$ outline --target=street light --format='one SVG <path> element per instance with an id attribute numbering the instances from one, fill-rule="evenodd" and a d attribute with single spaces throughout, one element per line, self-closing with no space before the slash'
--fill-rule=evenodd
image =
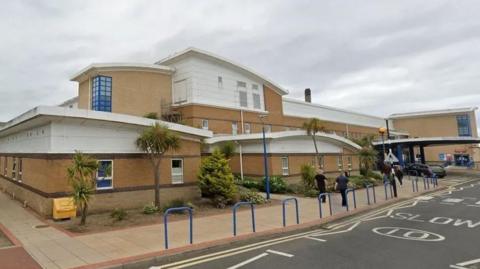
<path id="1" fill-rule="evenodd" d="M 383 153 L 382 156 L 383 160 L 381 161 L 385 162 L 385 148 L 384 135 L 387 130 L 385 127 L 381 127 L 380 129 L 379 127 L 379 132 L 381 136 L 382 140 Z"/>
<path id="2" fill-rule="evenodd" d="M 266 199 L 269 200 L 270 198 L 270 182 L 268 174 L 268 168 L 267 157 L 266 146 L 265 127 L 264 119 L 268 116 L 266 115 L 260 115 L 258 116 L 261 121 L 262 125 L 263 143 L 263 147 L 264 165 L 264 169 L 265 181 L 266 187 L 265 185 L 266 195 Z"/>

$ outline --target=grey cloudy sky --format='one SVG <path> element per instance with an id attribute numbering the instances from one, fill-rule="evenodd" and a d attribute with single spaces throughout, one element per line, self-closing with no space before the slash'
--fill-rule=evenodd
<path id="1" fill-rule="evenodd" d="M 480 28 L 480 1 L 417 1 L 356 1 L 273 1 L 43 1 L 31 0 L 27 1 L 4 1 L 0 10 L 0 94 L 2 101 L 0 105 L 0 121 L 5 121 L 37 105 L 55 105 L 76 95 L 76 83 L 68 81 L 70 76 L 92 62 L 139 62 L 152 63 L 174 52 L 193 46 L 216 53 L 252 68 L 289 89 L 292 97 L 302 98 L 304 87 L 312 88 L 314 101 L 323 104 L 383 116 L 397 112 L 469 106 L 477 106 L 480 102 Z"/>

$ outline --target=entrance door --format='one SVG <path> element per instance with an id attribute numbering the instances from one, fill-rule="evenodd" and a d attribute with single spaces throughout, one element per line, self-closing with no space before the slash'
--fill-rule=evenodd
<path id="1" fill-rule="evenodd" d="M 456 166 L 467 166 L 469 162 L 470 158 L 468 154 L 454 154 L 454 161 Z"/>

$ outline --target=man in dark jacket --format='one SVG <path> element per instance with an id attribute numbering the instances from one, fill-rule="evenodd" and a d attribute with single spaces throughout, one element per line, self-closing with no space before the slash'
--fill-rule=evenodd
<path id="1" fill-rule="evenodd" d="M 319 194 L 325 193 L 326 191 L 326 178 L 321 169 L 318 169 L 315 178 L 317 185 L 318 191 L 319 189 Z M 322 196 L 322 203 L 325 203 L 326 201 L 326 196 Z"/>
<path id="2" fill-rule="evenodd" d="M 347 206 L 347 202 L 346 191 L 348 187 L 348 184 L 349 180 L 345 175 L 343 172 L 336 178 L 336 190 L 340 191 L 342 198 L 342 206 L 345 207 Z"/>

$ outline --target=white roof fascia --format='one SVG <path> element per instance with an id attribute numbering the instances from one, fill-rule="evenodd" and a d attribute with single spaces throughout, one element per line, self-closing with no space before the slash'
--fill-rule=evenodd
<path id="1" fill-rule="evenodd" d="M 218 136 L 209 138 L 204 141 L 207 144 L 213 144 L 222 142 L 233 141 L 243 141 L 256 140 L 263 139 L 263 133 L 254 133 L 252 134 L 244 134 L 236 135 Z M 299 136 L 308 136 L 305 130 L 296 130 L 294 131 L 270 132 L 265 134 L 266 139 L 274 139 L 290 137 Z M 326 138 L 330 139 L 335 140 L 344 144 L 346 144 L 353 148 L 357 149 L 361 149 L 361 147 L 355 143 L 350 140 L 340 136 L 333 134 L 320 132 L 316 134 L 316 137 L 322 138 Z"/>
<path id="2" fill-rule="evenodd" d="M 65 105 L 74 103 L 78 102 L 78 98 L 80 97 L 77 96 L 72 98 L 71 98 L 65 101 L 58 105 L 59 106 L 65 106 Z"/>
<path id="3" fill-rule="evenodd" d="M 448 114 L 459 113 L 471 112 L 476 110 L 479 108 L 477 107 L 468 107 L 466 108 L 459 108 L 449 109 L 437 110 L 423 111 L 404 113 L 395 113 L 390 115 L 388 119 L 398 119 L 403 118 L 418 117 L 431 116 Z"/>
<path id="4" fill-rule="evenodd" d="M 285 95 L 289 93 L 289 91 L 271 80 L 249 68 L 235 62 L 223 57 L 212 53 L 207 51 L 192 47 L 191 47 L 181 51 L 173 54 L 167 57 L 156 62 L 155 64 L 159 64 L 168 65 L 168 64 L 176 61 L 180 57 L 186 55 L 190 53 L 194 53 L 205 56 L 209 58 L 213 58 L 213 59 L 225 64 L 232 66 L 250 74 L 256 77 L 275 90 L 281 95 Z"/>
<path id="5" fill-rule="evenodd" d="M 81 77 L 91 71 L 97 70 L 98 71 L 123 71 L 121 70 L 130 71 L 134 70 L 145 71 L 151 71 L 169 74 L 173 73 L 175 70 L 174 68 L 167 66 L 159 65 L 155 64 L 135 63 L 93 63 L 74 74 L 70 79 L 70 81 L 81 81 Z"/>
<path id="6" fill-rule="evenodd" d="M 201 129 L 179 124 L 156 120 L 135 116 L 108 112 L 104 112 L 80 109 L 75 109 L 63 107 L 39 106 L 28 111 L 5 123 L 0 129 L 0 133 L 5 130 L 37 117 L 41 116 L 68 117 L 112 122 L 129 124 L 143 126 L 151 126 L 156 123 L 159 123 L 165 125 L 170 129 L 177 132 L 199 136 L 204 138 L 208 138 L 214 136 L 211 131 Z"/>
<path id="7" fill-rule="evenodd" d="M 455 141 L 467 141 L 471 140 L 480 139 L 480 138 L 476 137 L 465 137 L 461 136 L 463 137 L 431 137 L 411 138 L 398 139 L 390 140 L 386 140 L 385 139 L 384 144 L 397 143 L 417 142 L 436 141 L 450 140 Z M 380 145 L 383 143 L 380 141 L 375 141 L 371 143 L 374 145 Z"/>

